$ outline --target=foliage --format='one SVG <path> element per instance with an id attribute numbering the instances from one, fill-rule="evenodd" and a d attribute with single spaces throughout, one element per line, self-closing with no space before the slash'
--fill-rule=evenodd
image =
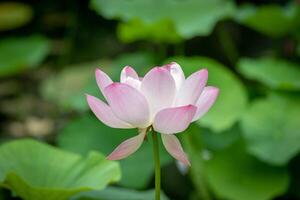
<path id="1" fill-rule="evenodd" d="M 41 62 L 45 59 L 50 50 L 49 41 L 45 37 L 39 36 L 28 36 L 30 37 L 18 38 L 10 38 L 4 39 L 0 41 L 0 77 L 12 75 L 19 73 L 27 69 L 32 69 L 30 68 L 38 67 Z"/>
<path id="2" fill-rule="evenodd" d="M 244 200 L 250 200 L 254 199 L 259 200 L 266 200 L 285 192 L 288 187 L 289 181 L 289 177 L 286 168 L 275 168 L 265 164 L 246 154 L 242 144 L 237 143 L 222 151 L 213 153 L 211 160 L 205 161 L 205 172 L 208 182 L 217 195 L 222 198 L 237 200 L 243 199 Z"/>
<path id="3" fill-rule="evenodd" d="M 296 2 L 292 2 L 284 7 L 275 4 L 260 6 L 262 7 L 256 7 L 252 5 L 246 5 L 242 6 L 236 14 L 236 20 L 241 23 L 267 35 L 274 37 L 278 37 L 283 36 L 290 33 L 291 31 L 296 30 L 300 27 L 299 17 L 300 15 L 300 9 Z"/>
<path id="4" fill-rule="evenodd" d="M 192 0 L 182 1 L 164 0 L 159 2 L 159 7 L 156 1 L 138 0 L 127 1 L 117 0 L 112 1 L 98 0 L 91 0 L 91 7 L 97 11 L 100 14 L 109 19 L 119 18 L 124 22 L 132 23 L 131 20 L 140 19 L 145 25 L 146 29 L 153 24 L 166 19 L 171 21 L 177 33 L 181 36 L 187 39 L 199 35 L 207 35 L 211 32 L 218 21 L 228 17 L 232 16 L 235 10 L 235 6 L 233 2 L 229 0 L 226 1 L 222 0 L 212 0 L 208 1 L 204 0 Z"/>
<path id="5" fill-rule="evenodd" d="M 273 94 L 265 98 L 254 101 L 245 114 L 242 120 L 242 125 L 243 131 L 246 141 L 248 144 L 248 151 L 262 160 L 271 164 L 278 165 L 284 165 L 299 152 L 300 148 L 298 141 L 300 138 L 300 126 L 298 117 L 300 114 L 300 110 L 299 97 L 287 96 Z"/>
<path id="6" fill-rule="evenodd" d="M 139 191 L 121 188 L 113 187 L 108 187 L 107 189 L 100 191 L 94 191 L 82 193 L 72 199 L 77 200 L 113 200 L 111 199 L 125 200 L 129 199 L 134 200 L 152 200 L 154 195 L 154 190 L 148 191 Z M 168 199 L 162 192 L 161 196 L 161 200 L 168 200 Z"/>
<path id="7" fill-rule="evenodd" d="M 108 183 L 118 181 L 120 178 L 120 170 L 118 164 L 115 162 L 105 160 L 104 156 L 96 152 L 92 152 L 85 158 L 75 154 L 66 152 L 42 143 L 32 140 L 24 139 L 26 140 L 19 140 L 3 144 L 0 148 L 0 176 L 1 186 L 10 189 L 17 195 L 26 200 L 36 200 L 40 199 L 53 200 L 66 200 L 73 195 L 83 191 L 103 189 Z"/>
<path id="8" fill-rule="evenodd" d="M 147 24 L 143 23 L 143 21 L 136 19 L 134 19 L 126 23 L 120 23 L 117 31 L 119 38 L 123 41 L 128 43 L 140 40 L 150 40 L 159 43 L 159 42 L 176 43 L 177 43 L 183 40 L 182 39 L 176 32 L 175 28 L 174 28 L 172 23 L 168 20 L 163 20 L 156 22 L 152 24 Z"/>
<path id="9" fill-rule="evenodd" d="M 239 63 L 239 71 L 246 77 L 250 79 L 256 80 L 264 84 L 272 89 L 291 90 L 300 90 L 300 69 L 298 65 L 294 63 L 283 60 L 265 57 L 258 59 L 242 58 Z"/>

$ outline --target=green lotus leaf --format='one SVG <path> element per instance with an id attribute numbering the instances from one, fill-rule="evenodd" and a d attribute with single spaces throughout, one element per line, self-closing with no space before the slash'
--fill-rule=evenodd
<path id="1" fill-rule="evenodd" d="M 138 0 L 133 0 L 129 1 L 117 0 L 108 1 L 104 0 L 91 0 L 91 7 L 98 13 L 108 19 L 119 19 L 123 22 L 128 22 L 137 19 L 148 25 L 157 23 L 163 20 L 168 20 L 172 22 L 177 33 L 184 38 L 188 39 L 198 35 L 207 35 L 211 33 L 216 23 L 220 20 L 233 16 L 235 9 L 234 1 L 228 0 L 187 0 L 183 1 L 165 0 L 158 1 Z"/>
<path id="2" fill-rule="evenodd" d="M 120 169 L 118 163 L 106 160 L 104 156 L 95 152 L 91 152 L 88 156 L 84 158 L 76 154 L 63 151 L 49 145 L 30 139 L 23 139 L 2 144 L 0 147 L 0 185 L 11 190 L 18 196 L 26 200 L 66 200 L 79 192 L 93 190 L 101 190 L 109 183 L 118 181 L 120 178 Z"/>
<path id="3" fill-rule="evenodd" d="M 80 194 L 72 199 L 73 200 L 130 200 L 153 200 L 153 199 L 155 195 L 155 190 L 141 191 L 134 190 L 130 189 L 113 187 L 109 187 L 101 191 L 95 191 L 85 192 Z M 161 194 L 161 200 L 168 200 L 168 199 L 162 191 Z"/>
<path id="4" fill-rule="evenodd" d="M 39 36 L 28 36 L 30 37 L 16 38 L 8 38 L 0 40 L 0 77 L 8 76 L 17 74 L 29 69 L 33 68 L 38 67 L 48 54 L 50 51 L 50 45 L 49 41 L 45 37 Z"/>
<path id="5" fill-rule="evenodd" d="M 300 27 L 300 23 L 299 19 L 300 15 L 300 7 L 293 2 L 284 7 L 274 4 L 269 5 L 265 5 L 258 7 L 251 5 L 245 5 L 239 8 L 238 12 L 236 12 L 236 16 L 235 18 L 238 22 L 256 30 L 264 34 L 274 37 L 280 37 L 291 33 L 296 30 Z"/>
<path id="6" fill-rule="evenodd" d="M 242 200 L 268 200 L 285 193 L 289 185 L 289 179 L 288 170 L 285 168 L 273 167 L 262 162 L 247 154 L 242 143 L 241 145 L 237 143 L 222 151 L 212 153 L 212 157 L 210 160 L 206 160 L 204 164 L 204 173 L 209 184 L 217 196 L 221 199 Z"/>
<path id="7" fill-rule="evenodd" d="M 291 90 L 300 90 L 300 69 L 298 64 L 279 59 L 265 57 L 265 58 L 254 59 L 246 58 L 242 58 L 238 64 L 239 70 L 244 76 L 250 79 L 256 80 L 269 87 L 272 89 Z"/>
<path id="8" fill-rule="evenodd" d="M 299 153 L 300 149 L 300 125 L 299 121 L 300 111 L 300 98 L 295 96 L 289 96 L 273 94 L 265 98 L 258 99 L 253 102 L 246 112 L 241 121 L 241 126 L 247 145 L 248 152 L 265 162 L 275 165 L 285 165 L 291 159 Z"/>
<path id="9" fill-rule="evenodd" d="M 174 28 L 172 23 L 168 20 L 164 20 L 151 24 L 146 24 L 141 21 L 141 20 L 136 19 L 130 21 L 126 23 L 127 22 L 120 23 L 118 27 L 118 36 L 123 42 L 127 42 L 127 43 L 136 41 L 141 40 L 148 40 L 156 42 L 176 43 L 182 41 L 182 38 L 177 34 L 175 29 Z"/>

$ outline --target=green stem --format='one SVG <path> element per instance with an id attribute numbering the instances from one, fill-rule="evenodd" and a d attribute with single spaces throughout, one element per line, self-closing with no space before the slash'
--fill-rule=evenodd
<path id="1" fill-rule="evenodd" d="M 161 176 L 160 162 L 159 153 L 159 145 L 158 140 L 157 133 L 153 131 L 152 133 L 153 143 L 153 151 L 155 167 L 155 200 L 160 200 L 160 190 L 161 180 L 160 182 Z"/>

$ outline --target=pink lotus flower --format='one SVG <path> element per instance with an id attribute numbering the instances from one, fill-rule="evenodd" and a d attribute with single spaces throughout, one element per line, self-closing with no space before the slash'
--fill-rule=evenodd
<path id="1" fill-rule="evenodd" d="M 139 128 L 139 134 L 121 143 L 107 158 L 111 160 L 118 160 L 126 157 L 137 151 L 142 144 L 147 133 L 150 128 L 161 134 L 162 141 L 166 149 L 172 156 L 186 165 L 190 165 L 188 158 L 184 152 L 180 143 L 175 134 L 186 130 L 191 122 L 196 121 L 206 113 L 214 103 L 219 92 L 218 88 L 206 85 L 208 77 L 208 71 L 204 69 L 195 72 L 186 79 L 181 67 L 177 63 L 173 62 L 161 67 L 155 67 L 148 72 L 143 78 L 139 77 L 135 70 L 129 66 L 124 67 L 121 73 L 120 79 L 120 83 L 112 81 L 109 76 L 99 69 L 96 70 L 96 81 L 101 91 L 107 102 L 106 103 L 91 95 L 87 95 L 87 100 L 90 107 L 93 112 L 101 122 L 113 128 Z"/>

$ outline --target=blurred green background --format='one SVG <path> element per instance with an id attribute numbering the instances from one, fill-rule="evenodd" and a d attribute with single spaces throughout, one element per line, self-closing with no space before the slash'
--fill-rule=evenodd
<path id="1" fill-rule="evenodd" d="M 174 161 L 161 146 L 163 200 L 287 200 L 300 199 L 300 0 L 89 0 L 0 1 L 0 196 L 0 200 L 13 199 L 40 200 L 152 200 L 154 183 L 151 139 L 147 140 L 137 153 L 119 162 L 106 161 L 104 156 L 111 152 L 117 144 L 135 134 L 137 130 L 123 130 L 106 127 L 90 112 L 85 99 L 85 93 L 101 97 L 94 78 L 94 69 L 99 67 L 117 81 L 121 70 L 125 65 L 132 65 L 142 76 L 151 67 L 174 61 L 179 63 L 187 75 L 204 67 L 209 69 L 209 85 L 220 87 L 220 95 L 215 105 L 206 116 L 196 122 L 184 133 L 178 134 L 193 166 L 188 170 Z"/>

